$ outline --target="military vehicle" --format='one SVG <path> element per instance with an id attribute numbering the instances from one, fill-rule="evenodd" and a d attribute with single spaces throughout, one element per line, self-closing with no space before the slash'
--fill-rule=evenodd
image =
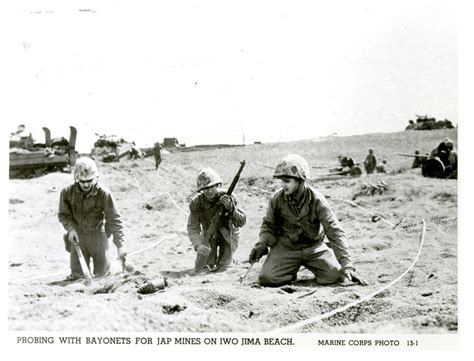
<path id="1" fill-rule="evenodd" d="M 399 153 L 398 156 L 417 158 L 421 160 L 421 168 L 423 177 L 434 178 L 457 178 L 457 166 L 455 170 L 450 164 L 445 165 L 442 161 L 438 156 L 423 155 L 417 154 L 403 154 Z"/>
<path id="2" fill-rule="evenodd" d="M 409 125 L 404 130 L 423 130 L 444 129 L 451 129 L 455 127 L 452 122 L 447 119 L 441 120 L 437 120 L 433 117 L 428 117 L 428 115 L 416 115 L 417 119 L 416 120 L 416 124 L 414 120 L 409 120 Z"/>
<path id="3" fill-rule="evenodd" d="M 135 149 L 135 142 L 129 142 L 117 136 L 113 135 L 112 136 L 95 134 L 100 138 L 94 143 L 94 147 L 91 151 L 91 157 L 94 159 L 99 160 L 103 162 L 119 162 L 119 160 L 127 156 L 130 156 L 131 152 Z"/>
<path id="4" fill-rule="evenodd" d="M 10 140 L 9 171 L 10 178 L 30 178 L 39 176 L 49 172 L 62 171 L 74 166 L 77 156 L 75 148 L 77 132 L 76 127 L 70 126 L 70 130 L 69 141 L 63 137 L 55 138 L 51 138 L 50 130 L 46 127 L 42 128 L 45 134 L 45 143 L 35 143 L 31 136 L 14 138 Z"/>

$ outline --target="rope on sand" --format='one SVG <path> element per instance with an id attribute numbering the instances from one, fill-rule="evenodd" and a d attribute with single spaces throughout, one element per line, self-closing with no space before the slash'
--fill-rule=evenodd
<path id="1" fill-rule="evenodd" d="M 358 300 L 341 307 L 320 315 L 315 316 L 308 319 L 285 327 L 275 329 L 266 332 L 286 332 L 291 331 L 316 322 L 329 317 L 346 310 L 370 299 L 379 294 L 385 290 L 389 288 L 401 280 L 415 265 L 419 258 L 424 241 L 426 226 L 424 219 L 422 222 L 422 230 L 421 234 L 419 247 L 416 255 L 411 265 L 399 276 L 394 280 L 388 284 L 374 292 Z"/>
<path id="2" fill-rule="evenodd" d="M 135 251 L 128 254 L 130 256 L 132 256 L 143 252 L 156 246 L 162 242 L 166 240 L 178 236 L 175 234 L 171 234 L 173 235 L 166 236 L 157 241 L 149 246 L 146 247 L 140 250 Z"/>
<path id="3" fill-rule="evenodd" d="M 177 203 L 172 197 L 170 194 L 171 193 L 166 193 L 166 194 L 168 197 L 179 211 L 183 214 L 187 216 L 189 215 L 189 213 L 184 211 Z"/>
<path id="4" fill-rule="evenodd" d="M 139 191 L 140 195 L 142 195 L 142 190 L 137 178 L 136 177 L 134 172 L 133 171 L 131 172 L 136 184 Z"/>
<path id="5" fill-rule="evenodd" d="M 33 280 L 46 278 L 63 275 L 67 275 L 69 273 L 65 272 L 55 272 L 57 273 L 53 273 L 42 275 L 36 276 L 28 278 L 19 279 L 11 281 L 12 284 L 16 284 L 19 283 Z M 152 244 L 142 249 L 130 253 L 127 255 L 132 256 L 141 253 L 158 245 L 164 241 L 166 240 L 177 236 L 177 234 L 173 234 L 164 237 Z"/>
<path id="6" fill-rule="evenodd" d="M 354 206 L 362 210 L 372 216 L 377 216 L 381 218 L 379 219 L 392 227 L 396 227 L 394 226 L 396 225 L 388 221 L 379 215 L 376 214 L 366 209 L 352 201 L 336 197 L 332 198 L 331 196 L 331 199 L 333 199 L 345 202 Z"/>
<path id="7" fill-rule="evenodd" d="M 167 192 L 165 193 L 178 210 L 183 214 L 187 216 L 190 215 L 182 209 L 172 197 L 170 194 L 170 193 Z M 134 172 L 132 172 L 132 175 L 135 181 L 135 182 L 140 194 L 141 195 L 143 196 L 142 190 L 139 183 L 137 178 L 136 177 Z"/>

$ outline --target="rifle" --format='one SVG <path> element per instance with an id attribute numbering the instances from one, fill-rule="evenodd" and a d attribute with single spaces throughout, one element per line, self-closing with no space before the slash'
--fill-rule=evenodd
<path id="1" fill-rule="evenodd" d="M 203 245 L 210 246 L 211 250 L 211 255 L 214 255 L 216 250 L 216 237 L 218 229 L 219 222 L 225 210 L 223 205 L 219 204 L 215 213 L 210 222 L 207 232 L 205 232 L 203 239 Z M 246 163 L 244 159 L 240 164 L 240 167 L 226 193 L 229 197 L 232 193 L 240 177 L 240 175 Z M 206 266 L 207 262 L 209 256 L 198 254 L 196 259 L 195 266 L 195 271 L 200 271 Z"/>
<path id="2" fill-rule="evenodd" d="M 425 159 L 429 158 L 429 155 L 428 154 L 424 155 L 418 154 L 419 155 L 415 154 L 403 154 L 397 153 L 398 156 L 412 157 L 417 158 L 421 158 Z"/>
<path id="3" fill-rule="evenodd" d="M 91 285 L 92 283 L 92 277 L 90 273 L 86 262 L 82 252 L 79 245 L 78 240 L 75 240 L 72 242 L 80 263 L 81 269 L 85 278 L 85 284 L 87 285 Z"/>

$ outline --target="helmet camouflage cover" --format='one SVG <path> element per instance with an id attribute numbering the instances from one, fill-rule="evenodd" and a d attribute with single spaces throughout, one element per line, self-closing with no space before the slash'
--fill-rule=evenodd
<path id="1" fill-rule="evenodd" d="M 290 177 L 305 180 L 310 179 L 310 173 L 309 166 L 307 162 L 304 158 L 299 155 L 295 154 L 289 154 L 282 159 L 278 164 L 275 170 L 273 177 L 275 178 Z"/>
<path id="2" fill-rule="evenodd" d="M 80 157 L 77 161 L 74 168 L 74 177 L 76 181 L 85 180 L 89 180 L 93 178 L 97 177 L 98 173 L 97 165 L 91 158 L 85 157 Z"/>
<path id="3" fill-rule="evenodd" d="M 201 170 L 200 170 L 197 176 L 197 181 L 196 179 L 197 186 L 197 190 L 198 192 L 205 188 L 207 188 L 217 184 L 222 184 L 222 181 L 220 177 L 217 173 L 216 171 L 211 168 L 205 168 Z"/>

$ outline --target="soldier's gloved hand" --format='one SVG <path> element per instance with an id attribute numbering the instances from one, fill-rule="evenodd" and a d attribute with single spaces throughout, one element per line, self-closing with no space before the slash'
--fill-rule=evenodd
<path id="1" fill-rule="evenodd" d="M 68 239 L 72 244 L 77 243 L 79 242 L 79 238 L 77 233 L 75 229 L 72 229 L 68 234 Z"/>
<path id="2" fill-rule="evenodd" d="M 261 247 L 254 247 L 251 251 L 249 257 L 249 262 L 252 264 L 258 262 L 264 255 L 268 254 L 268 249 L 269 248 L 260 246 Z"/>
<path id="3" fill-rule="evenodd" d="M 205 256 L 209 256 L 211 250 L 210 247 L 202 244 L 200 245 L 195 246 L 195 250 L 196 250 L 198 254 Z"/>
<path id="4" fill-rule="evenodd" d="M 232 199 L 229 195 L 225 194 L 220 197 L 219 201 L 225 208 L 229 213 L 233 213 L 234 209 L 234 204 Z"/>
<path id="5" fill-rule="evenodd" d="M 357 274 L 353 269 L 349 268 L 342 270 L 341 281 L 343 281 L 343 283 L 346 279 L 353 282 L 358 283 L 364 286 L 368 285 L 368 283 Z"/>

